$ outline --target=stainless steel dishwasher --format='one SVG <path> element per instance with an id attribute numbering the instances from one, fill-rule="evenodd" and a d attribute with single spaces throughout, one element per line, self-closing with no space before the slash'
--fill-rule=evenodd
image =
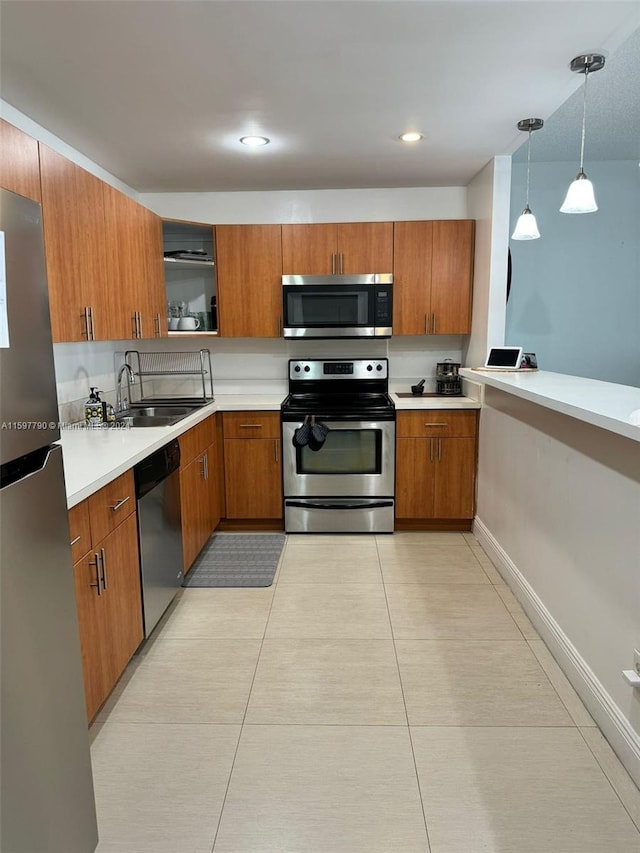
<path id="1" fill-rule="evenodd" d="M 177 440 L 173 440 L 135 466 L 134 471 L 136 495 L 145 637 L 149 636 L 174 597 L 183 580 L 183 561 L 179 481 L 180 448 Z"/>

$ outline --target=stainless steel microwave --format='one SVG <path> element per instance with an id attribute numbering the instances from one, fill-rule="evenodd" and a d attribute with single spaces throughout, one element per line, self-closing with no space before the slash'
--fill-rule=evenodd
<path id="1" fill-rule="evenodd" d="M 282 277 L 283 305 L 283 337 L 288 338 L 329 338 L 392 337 L 392 295 L 393 275 L 388 274 L 334 275 L 321 276 L 311 275 L 287 275 Z"/>

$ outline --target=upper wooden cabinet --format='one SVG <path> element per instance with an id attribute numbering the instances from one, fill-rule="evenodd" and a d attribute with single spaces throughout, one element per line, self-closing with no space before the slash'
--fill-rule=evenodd
<path id="1" fill-rule="evenodd" d="M 118 337 L 118 318 L 117 293 L 109 294 L 108 287 L 103 182 L 75 164 L 40 143 L 40 161 L 43 223 L 53 341 L 107 340 Z"/>
<path id="2" fill-rule="evenodd" d="M 474 220 L 400 221 L 394 224 L 394 314 L 393 335 L 468 334 L 471 329 L 471 301 L 473 272 Z"/>
<path id="3" fill-rule="evenodd" d="M 304 275 L 390 273 L 393 266 L 393 222 L 365 222 L 361 223 L 346 223 L 290 225 L 282 225 L 283 274 Z"/>
<path id="4" fill-rule="evenodd" d="M 37 141 L 4 120 L 0 119 L 0 150 L 2 154 L 0 158 L 0 187 L 39 202 L 41 201 L 38 145 Z"/>
<path id="5" fill-rule="evenodd" d="M 167 335 L 161 221 L 159 217 L 110 185 L 104 184 L 105 214 L 105 238 L 110 250 L 110 261 L 108 270 L 109 290 L 115 297 L 118 305 L 117 332 L 114 337 L 118 339 L 159 337 Z"/>
<path id="6" fill-rule="evenodd" d="M 215 227 L 217 279 L 217 298 L 220 334 L 229 337 L 280 337 L 282 333 L 282 298 L 281 287 L 282 265 L 282 242 L 280 225 L 224 225 Z"/>

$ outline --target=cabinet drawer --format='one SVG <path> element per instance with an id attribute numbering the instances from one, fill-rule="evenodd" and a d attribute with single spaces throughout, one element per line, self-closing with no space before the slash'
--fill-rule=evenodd
<path id="1" fill-rule="evenodd" d="M 71 552 L 72 554 L 72 562 L 75 563 L 85 554 L 91 549 L 91 535 L 88 499 L 70 509 L 68 514 L 69 520 Z"/>
<path id="2" fill-rule="evenodd" d="M 412 411 L 403 411 L 397 413 L 396 433 L 397 437 L 474 437 L 476 433 L 476 426 L 477 414 L 476 410 L 456 411 L 440 409 L 436 410 Z"/>
<path id="3" fill-rule="evenodd" d="M 215 416 L 211 416 L 194 427 L 185 433 L 179 436 L 179 442 L 181 454 L 181 468 L 185 467 L 198 456 L 203 454 L 206 450 L 215 440 Z"/>
<path id="4" fill-rule="evenodd" d="M 275 439 L 280 438 L 280 412 L 265 412 L 247 411 L 245 412 L 223 412 L 223 420 L 224 438 L 258 438 Z"/>
<path id="5" fill-rule="evenodd" d="M 93 495 L 88 500 L 92 542 L 94 546 L 98 543 L 128 517 L 136 508 L 133 470 L 132 468 Z"/>

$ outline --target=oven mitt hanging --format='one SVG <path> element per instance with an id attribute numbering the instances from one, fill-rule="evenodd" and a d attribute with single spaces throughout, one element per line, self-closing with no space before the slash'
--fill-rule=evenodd
<path id="1" fill-rule="evenodd" d="M 311 434 L 309 438 L 308 445 L 309 449 L 313 451 L 317 451 L 321 449 L 324 444 L 327 435 L 330 429 L 324 424 L 316 421 L 314 416 L 311 421 Z"/>
<path id="2" fill-rule="evenodd" d="M 299 427 L 295 429 L 292 440 L 293 445 L 297 448 L 306 446 L 308 443 L 312 433 L 312 428 L 309 422 L 309 416 L 306 415 L 303 424 Z"/>

